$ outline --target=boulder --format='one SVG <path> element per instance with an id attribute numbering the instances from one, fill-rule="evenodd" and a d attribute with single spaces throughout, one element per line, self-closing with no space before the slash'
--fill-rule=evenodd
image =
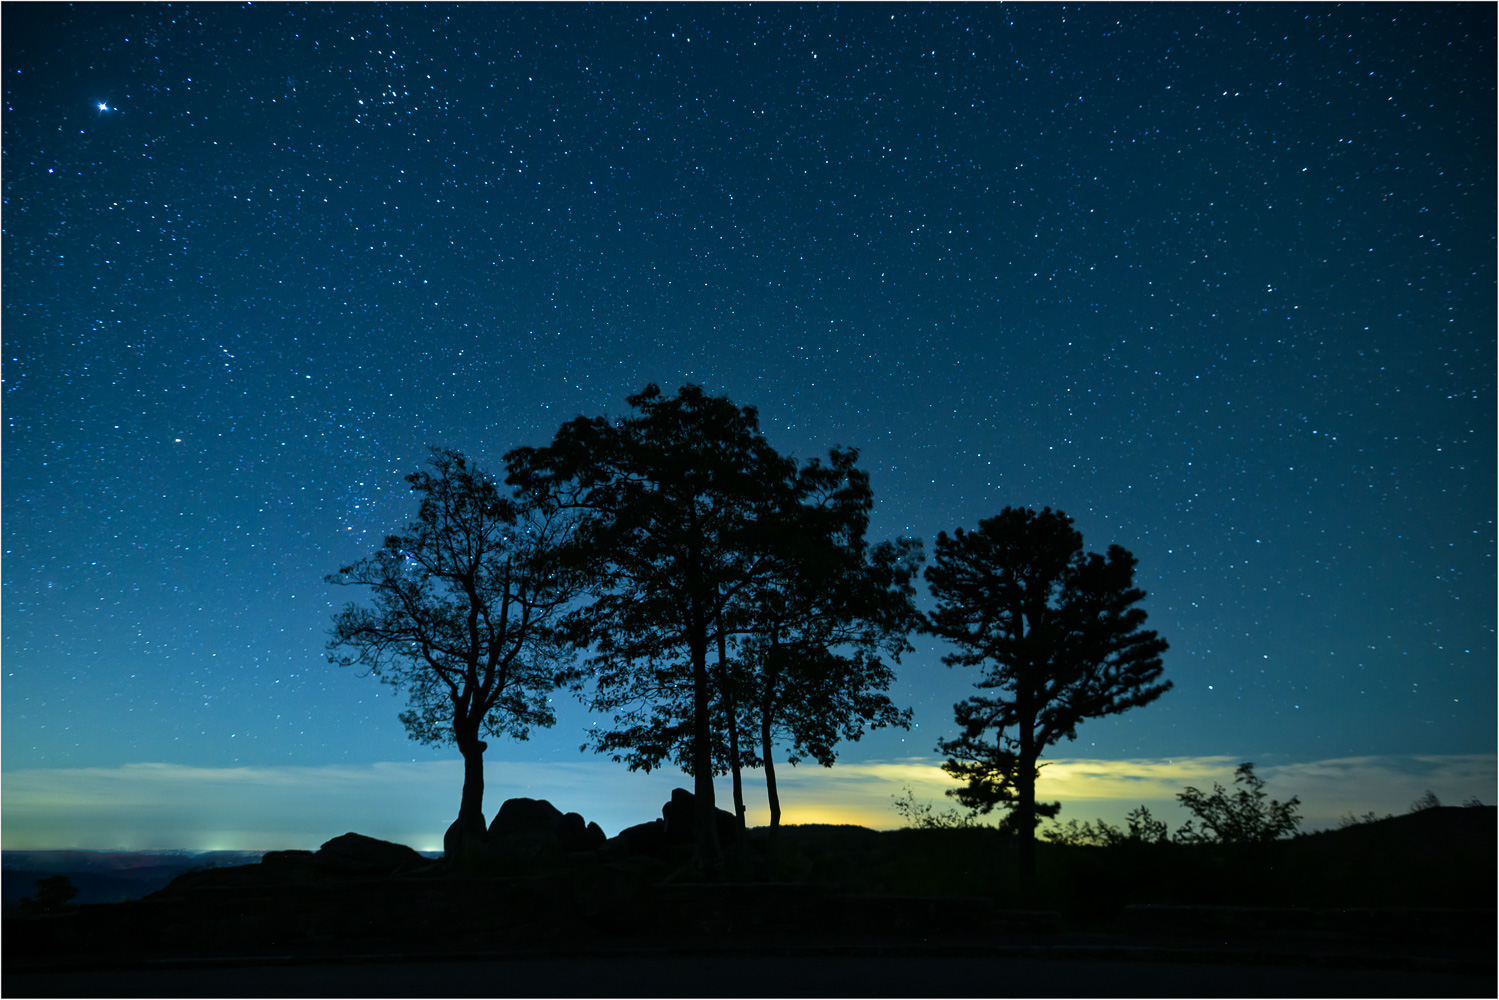
<path id="1" fill-rule="evenodd" d="M 416 869 L 428 864 L 429 860 L 410 847 L 349 832 L 328 841 L 314 854 L 312 860 L 318 867 L 345 874 L 389 874 Z"/>
<path id="2" fill-rule="evenodd" d="M 505 801 L 491 823 L 486 840 L 486 854 L 514 859 L 533 859 L 542 856 L 599 850 L 607 840 L 597 823 L 587 823 L 579 813 L 562 813 L 548 801 L 525 798 L 516 798 Z"/>
<path id="3" fill-rule="evenodd" d="M 553 836 L 564 815 L 548 801 L 521 797 L 505 800 L 488 828 L 487 839 L 519 837 Z"/>
<path id="4" fill-rule="evenodd" d="M 462 814 L 451 823 L 444 833 L 443 843 L 445 859 L 451 861 L 463 861 L 466 856 L 475 851 L 482 851 L 487 835 L 482 812 L 467 819 Z"/>
<path id="5" fill-rule="evenodd" d="M 696 826 L 695 796 L 684 789 L 678 788 L 673 790 L 671 798 L 662 808 L 665 825 L 665 840 L 672 845 L 690 845 L 695 842 Z M 720 844 L 725 847 L 733 843 L 737 833 L 738 824 L 734 816 L 723 809 L 714 808 Z"/>
<path id="6" fill-rule="evenodd" d="M 597 850 L 606 841 L 602 829 L 595 823 L 586 824 L 582 816 L 574 811 L 563 816 L 556 828 L 556 834 L 561 850 L 570 853 Z"/>
<path id="7" fill-rule="evenodd" d="M 610 857 L 658 857 L 664 854 L 667 844 L 665 833 L 666 825 L 664 820 L 659 819 L 623 829 L 614 837 L 608 839 L 602 848 L 602 853 Z"/>

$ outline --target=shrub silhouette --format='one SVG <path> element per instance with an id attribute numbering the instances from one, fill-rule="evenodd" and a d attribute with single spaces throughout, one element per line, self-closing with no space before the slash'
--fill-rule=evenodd
<path id="1" fill-rule="evenodd" d="M 34 896 L 24 898 L 20 901 L 23 912 L 36 913 L 54 913 L 62 911 L 80 891 L 66 875 L 55 875 L 39 879 L 35 883 L 37 891 Z"/>
<path id="2" fill-rule="evenodd" d="M 1267 799 L 1263 780 L 1254 774 L 1253 764 L 1245 761 L 1236 768 L 1234 784 L 1242 786 L 1232 794 L 1215 782 L 1213 794 L 1208 795 L 1191 786 L 1177 796 L 1179 802 L 1194 815 L 1197 826 L 1191 820 L 1176 832 L 1175 839 L 1184 843 L 1210 843 L 1241 844 L 1270 842 L 1294 831 L 1302 820 L 1295 810 L 1300 798 L 1294 796 L 1285 803 Z"/>

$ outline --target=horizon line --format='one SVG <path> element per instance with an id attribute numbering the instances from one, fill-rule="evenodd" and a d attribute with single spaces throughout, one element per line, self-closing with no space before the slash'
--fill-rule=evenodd
<path id="1" fill-rule="evenodd" d="M 99 767 L 0 769 L 0 850 L 184 851 L 310 849 L 348 830 L 434 852 L 456 812 L 462 781 L 461 759 L 346 764 L 209 767 L 149 762 Z M 1499 771 L 1494 753 L 1369 755 L 1256 765 L 1270 796 L 1283 801 L 1297 795 L 1306 833 L 1367 812 L 1400 814 L 1427 790 L 1449 804 L 1494 797 Z M 959 808 L 943 794 L 957 784 L 932 756 L 915 756 L 785 769 L 777 774 L 783 825 L 852 824 L 879 830 L 909 827 L 892 803 L 907 790 L 939 812 Z M 1118 826 L 1130 809 L 1145 804 L 1158 817 L 1178 826 L 1178 796 L 1185 786 L 1232 785 L 1233 770 L 1245 758 L 1233 754 L 1144 758 L 1056 758 L 1043 763 L 1037 796 L 1064 803 L 1062 819 L 1105 820 Z M 673 767 L 635 773 L 608 761 L 553 762 L 486 760 L 487 818 L 508 798 L 543 798 L 600 825 L 608 835 L 655 818 L 674 787 L 692 788 L 692 779 Z M 763 781 L 745 780 L 746 820 L 755 828 L 769 825 Z M 725 781 L 715 779 L 715 799 L 720 808 L 733 801 Z"/>

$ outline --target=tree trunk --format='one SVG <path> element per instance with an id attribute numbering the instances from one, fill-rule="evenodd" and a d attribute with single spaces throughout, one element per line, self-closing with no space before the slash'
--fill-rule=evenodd
<path id="1" fill-rule="evenodd" d="M 777 695 L 778 671 L 776 667 L 777 645 L 773 645 L 766 662 L 764 687 L 760 709 L 760 722 L 763 766 L 765 771 L 770 817 L 770 829 L 772 838 L 776 835 L 780 824 L 781 812 L 772 755 L 772 742 L 773 719 Z"/>
<path id="2" fill-rule="evenodd" d="M 722 868 L 722 852 L 717 832 L 711 754 L 710 689 L 707 670 L 707 631 L 701 622 L 695 622 L 691 640 L 694 692 L 694 793 L 696 808 L 695 862 L 701 867 L 714 871 Z"/>
<path id="3" fill-rule="evenodd" d="M 735 843 L 736 852 L 742 857 L 746 847 L 745 807 L 744 803 L 740 762 L 736 704 L 729 680 L 726 651 L 726 637 L 722 627 L 721 615 L 718 622 L 718 664 L 720 683 L 729 728 L 732 786 L 736 820 Z"/>
<path id="4" fill-rule="evenodd" d="M 718 871 L 722 869 L 722 853 L 717 834 L 715 811 L 716 805 L 712 778 L 710 705 L 711 697 L 707 663 L 710 615 L 702 564 L 702 541 L 695 518 L 695 505 L 689 501 L 688 551 L 685 563 L 685 579 L 688 602 L 685 624 L 693 679 L 693 748 L 692 752 L 696 819 L 694 861 L 701 870 Z"/>
<path id="5" fill-rule="evenodd" d="M 1018 824 L 1018 860 L 1020 889 L 1028 906 L 1034 893 L 1036 875 L 1035 839 L 1036 819 L 1036 763 L 1039 754 L 1035 744 L 1034 722 L 1035 710 L 1026 674 L 1022 673 L 1017 686 L 1017 713 L 1019 733 L 1019 751 L 1017 765 L 1016 784 L 1019 795 Z"/>
<path id="6" fill-rule="evenodd" d="M 1035 764 L 1033 757 L 1022 748 L 1019 764 L 1020 772 L 1017 776 L 1019 796 L 1018 861 L 1021 891 L 1028 897 L 1033 893 L 1036 879 L 1036 844 L 1035 839 L 1036 817 Z M 1022 744 L 1030 742 L 1022 739 Z"/>
<path id="7" fill-rule="evenodd" d="M 457 742 L 464 761 L 464 779 L 459 814 L 444 836 L 444 860 L 465 865 L 474 863 L 482 853 L 486 831 L 483 809 L 484 782 L 483 755 L 487 747 L 486 741 L 467 736 Z"/>
<path id="8" fill-rule="evenodd" d="M 770 826 L 771 836 L 775 836 L 780 824 L 781 814 L 772 755 L 771 720 L 768 704 L 762 711 L 761 722 L 762 757 L 766 780 L 770 817 Z"/>

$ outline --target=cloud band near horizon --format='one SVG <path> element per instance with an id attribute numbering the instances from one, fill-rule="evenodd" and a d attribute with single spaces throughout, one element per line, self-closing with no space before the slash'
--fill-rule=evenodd
<path id="1" fill-rule="evenodd" d="M 428 850 L 440 849 L 442 834 L 455 814 L 463 775 L 460 760 L 351 765 L 202 768 L 174 764 L 140 763 L 108 768 L 14 770 L 0 776 L 0 843 L 5 849 L 238 850 L 310 848 L 350 830 Z M 1449 805 L 1475 797 L 1492 805 L 1496 787 L 1496 754 L 1375 756 L 1256 766 L 1272 798 L 1300 797 L 1304 831 L 1329 827 L 1346 815 L 1401 813 L 1427 789 Z M 1037 796 L 1063 802 L 1062 819 L 1123 821 L 1125 814 L 1142 803 L 1174 827 L 1187 819 L 1174 797 L 1190 784 L 1208 791 L 1214 782 L 1230 785 L 1239 757 L 1213 756 L 1130 760 L 1057 759 L 1044 764 Z M 489 762 L 486 767 L 486 817 L 510 797 L 544 798 L 600 824 L 608 834 L 656 818 L 674 787 L 691 787 L 691 779 L 672 768 L 637 774 L 603 760 L 572 762 Z M 943 794 L 954 785 L 934 757 L 778 769 L 784 823 L 854 823 L 880 829 L 904 825 L 892 802 L 905 788 L 940 811 L 954 806 Z M 769 823 L 762 772 L 749 771 L 744 781 L 748 822 L 760 826 Z M 725 776 L 715 783 L 719 805 L 732 808 L 730 782 Z"/>

